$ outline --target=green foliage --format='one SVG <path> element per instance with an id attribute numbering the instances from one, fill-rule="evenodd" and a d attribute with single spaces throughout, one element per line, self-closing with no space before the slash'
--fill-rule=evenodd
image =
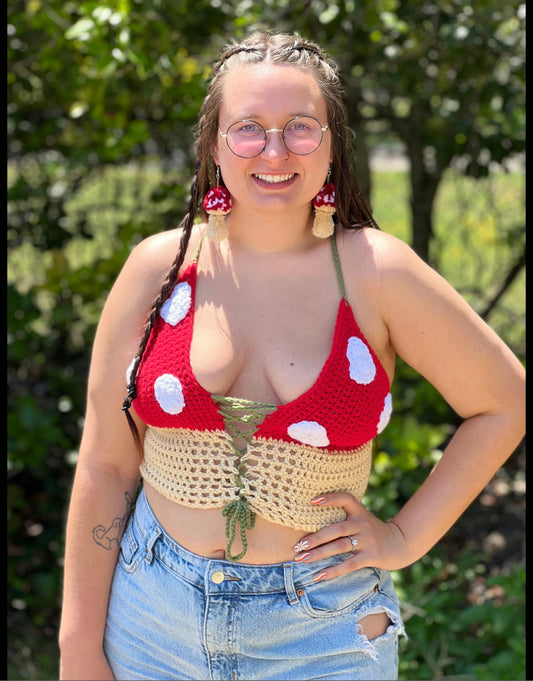
<path id="1" fill-rule="evenodd" d="M 400 679 L 525 679 L 525 569 L 518 565 L 512 566 L 508 571 L 488 576 L 483 556 L 463 552 L 455 563 L 448 562 L 442 550 L 434 550 L 414 565 L 394 575 L 397 589 L 402 599 L 402 606 L 408 639 L 400 640 Z"/>
<path id="2" fill-rule="evenodd" d="M 8 119 L 11 153 L 22 154 L 52 149 L 73 161 L 92 164 L 121 161 L 148 152 L 170 157 L 175 148 L 186 154 L 191 154 L 191 131 L 204 90 L 205 69 L 211 57 L 203 51 L 216 34 L 212 27 L 226 27 L 231 32 L 231 22 L 223 6 L 201 0 L 179 0 L 171 4 L 147 0 L 102 2 L 50 2 L 15 0 L 9 6 L 8 83 L 11 95 Z"/>

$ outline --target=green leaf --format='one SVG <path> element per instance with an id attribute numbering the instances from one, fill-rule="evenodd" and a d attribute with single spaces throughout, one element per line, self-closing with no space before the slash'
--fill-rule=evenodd
<path id="1" fill-rule="evenodd" d="M 68 29 L 67 29 L 65 33 L 65 37 L 69 40 L 78 39 L 86 39 L 93 28 L 94 28 L 95 24 L 92 19 L 85 18 L 78 21 Z"/>

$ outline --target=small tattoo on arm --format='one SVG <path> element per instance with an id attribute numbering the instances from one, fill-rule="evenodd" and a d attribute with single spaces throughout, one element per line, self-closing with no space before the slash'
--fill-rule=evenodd
<path id="1" fill-rule="evenodd" d="M 100 524 L 94 527 L 92 531 L 92 535 L 95 542 L 106 550 L 110 550 L 115 542 L 119 546 L 133 503 L 133 499 L 129 492 L 125 490 L 124 495 L 126 505 L 126 509 L 122 517 L 115 517 L 111 523 L 107 528 Z"/>

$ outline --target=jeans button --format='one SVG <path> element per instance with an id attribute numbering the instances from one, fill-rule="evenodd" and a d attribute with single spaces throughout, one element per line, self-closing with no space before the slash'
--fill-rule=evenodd
<path id="1" fill-rule="evenodd" d="M 222 583 L 224 581 L 225 577 L 224 573 L 222 571 L 218 570 L 212 574 L 211 579 L 213 583 L 218 584 Z"/>

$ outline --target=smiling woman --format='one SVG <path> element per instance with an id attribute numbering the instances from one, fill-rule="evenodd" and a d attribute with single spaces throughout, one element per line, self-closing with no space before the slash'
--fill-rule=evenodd
<path id="1" fill-rule="evenodd" d="M 227 48 L 215 65 L 197 127 L 198 161 L 188 211 L 178 229 L 151 236 L 134 249 L 108 297 L 97 332 L 90 371 L 87 412 L 68 520 L 61 638 L 61 679 L 396 679 L 397 645 L 404 626 L 390 573 L 419 559 L 441 538 L 518 444 L 523 434 L 523 371 L 519 361 L 443 279 L 420 260 L 404 243 L 379 230 L 357 186 L 336 67 L 317 45 L 292 35 L 258 34 Z M 391 386 L 397 354 L 428 379 L 464 420 L 431 475 L 392 520 L 375 517 L 361 503 L 371 471 L 373 439 L 387 427 L 393 408 Z M 127 524 L 123 500 L 133 501 L 140 480 L 143 484 Z M 112 541 L 101 542 L 108 527 Z"/>
<path id="2" fill-rule="evenodd" d="M 264 64 L 249 65 L 229 70 L 223 80 L 219 136 L 213 158 L 220 167 L 223 180 L 233 199 L 234 204 L 231 221 L 236 225 L 232 230 L 236 236 L 240 225 L 257 225 L 258 238 L 264 239 L 265 210 L 278 212 L 278 220 L 292 222 L 294 213 L 309 205 L 322 186 L 332 158 L 327 105 L 314 75 L 309 71 L 287 65 Z M 254 111 L 253 115 L 242 116 L 242 111 Z M 284 89 L 280 92 L 280 80 L 284 81 Z"/>

